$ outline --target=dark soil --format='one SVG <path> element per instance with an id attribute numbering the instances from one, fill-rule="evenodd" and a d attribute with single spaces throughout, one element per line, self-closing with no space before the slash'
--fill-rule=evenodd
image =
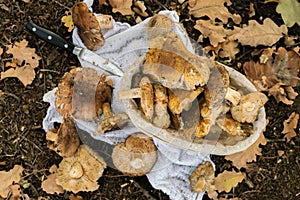
<path id="1" fill-rule="evenodd" d="M 0 171 L 12 169 L 17 163 L 25 168 L 22 183 L 22 191 L 32 198 L 45 197 L 52 199 L 67 199 L 71 193 L 67 192 L 61 195 L 48 195 L 41 188 L 41 182 L 48 173 L 48 169 L 54 164 L 58 165 L 61 159 L 57 154 L 47 148 L 47 144 L 42 126 L 42 121 L 48 105 L 42 101 L 43 95 L 57 86 L 63 74 L 72 68 L 80 65 L 76 57 L 60 49 L 47 44 L 34 36 L 26 30 L 25 26 L 29 19 L 33 19 L 36 23 L 48 28 L 71 40 L 71 35 L 61 22 L 61 17 L 73 7 L 75 1 L 59 0 L 32 0 L 28 3 L 18 0 L 0 0 L 0 47 L 6 50 L 6 46 L 25 39 L 29 41 L 29 46 L 35 48 L 38 55 L 42 57 L 40 64 L 36 71 L 36 77 L 31 85 L 25 87 L 17 78 L 7 78 L 0 81 L 0 88 L 5 94 L 0 97 Z M 300 97 L 298 97 L 293 105 L 289 106 L 277 102 L 271 97 L 266 107 L 269 123 L 264 134 L 268 141 L 267 145 L 262 146 L 262 155 L 257 157 L 257 162 L 250 163 L 247 172 L 247 178 L 235 188 L 228 193 L 221 193 L 220 197 L 229 198 L 238 197 L 242 199 L 300 199 L 300 145 L 299 124 L 296 130 L 298 135 L 289 142 L 286 142 L 281 133 L 283 129 L 283 122 L 293 111 L 300 112 Z M 108 168 L 100 179 L 100 189 L 94 192 L 78 193 L 87 200 L 94 199 L 169 199 L 167 195 L 160 191 L 152 188 L 146 177 L 133 178 L 123 175 L 114 169 Z M 268 16 L 279 25 L 283 24 L 281 16 L 275 12 L 276 3 L 270 3 L 266 4 L 261 1 L 253 1 L 256 13 L 254 17 L 248 18 L 250 0 L 234 0 L 229 9 L 231 12 L 240 14 L 243 18 L 243 23 L 247 23 L 248 19 L 254 19 L 260 22 Z M 166 8 L 179 11 L 181 20 L 191 38 L 197 40 L 200 33 L 192 27 L 196 22 L 188 13 L 186 3 L 181 5 L 173 1 L 165 0 L 161 1 L 155 0 L 145 0 L 150 16 Z M 253 48 L 240 46 L 240 52 L 235 60 L 227 65 L 234 66 L 238 63 L 243 63 L 251 58 L 251 52 L 264 47 Z M 135 24 L 135 17 L 125 17 L 120 14 L 113 14 L 109 5 L 100 9 L 94 4 L 94 10 L 107 14 L 112 14 L 115 20 Z M 221 156 L 211 156 L 217 165 L 217 173 L 234 168 Z M 11 60 L 11 55 L 5 54 L 1 55 L 0 72 L 5 71 L 4 62 Z M 296 25 L 289 29 L 289 35 L 300 36 L 300 27 Z M 276 151 L 283 150 L 285 154 L 280 157 Z M 283 41 L 279 41 L 276 45 L 285 47 Z M 295 91 L 300 92 L 299 85 Z M 202 45 L 206 46 L 207 40 Z"/>

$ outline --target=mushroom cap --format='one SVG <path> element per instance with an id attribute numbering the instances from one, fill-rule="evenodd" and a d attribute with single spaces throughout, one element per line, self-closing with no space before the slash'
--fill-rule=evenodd
<path id="1" fill-rule="evenodd" d="M 193 191 L 199 193 L 201 192 L 210 191 L 213 186 L 214 174 L 214 169 L 211 162 L 207 161 L 205 161 L 199 165 L 192 173 L 189 178 L 190 184 L 191 187 Z"/>
<path id="2" fill-rule="evenodd" d="M 48 131 L 46 135 L 46 139 L 48 140 L 48 147 L 53 150 L 57 152 L 60 156 L 65 157 L 69 157 L 74 155 L 78 148 L 80 144 L 80 139 L 77 133 L 77 129 L 76 129 L 74 121 L 69 117 L 64 117 L 63 121 L 58 130 L 54 128 L 53 128 Z"/>
<path id="3" fill-rule="evenodd" d="M 142 133 L 138 133 L 131 135 L 127 138 L 126 138 L 125 142 L 118 143 L 114 148 L 112 154 L 112 160 L 116 168 L 120 171 L 126 174 L 133 176 L 140 176 L 144 175 L 150 171 L 156 162 L 157 158 L 157 153 L 156 148 L 152 140 L 152 138 Z"/>
<path id="4" fill-rule="evenodd" d="M 230 109 L 232 117 L 236 121 L 244 123 L 245 122 L 249 123 L 253 123 L 257 118 L 259 111 L 260 108 L 264 106 L 264 105 L 268 100 L 267 96 L 260 92 L 252 92 L 242 96 L 240 101 L 238 105 L 234 106 Z"/>
<path id="5" fill-rule="evenodd" d="M 102 174 L 105 167 L 106 169 L 106 164 L 102 157 L 101 157 L 85 145 L 81 145 L 78 149 L 76 153 L 71 157 L 65 158 L 62 160 L 56 173 L 56 183 L 62 186 L 65 190 L 70 191 L 76 193 L 80 191 L 93 191 L 99 188 L 97 181 Z"/>
<path id="6" fill-rule="evenodd" d="M 106 76 L 107 75 L 103 74 L 99 77 L 95 69 L 88 68 L 75 68 L 69 72 L 64 75 L 61 81 L 55 94 L 57 98 L 56 97 L 55 104 L 56 110 L 63 116 L 67 115 L 71 115 L 78 119 L 89 121 L 94 121 L 100 118 L 100 116 L 102 113 L 102 104 L 105 102 L 110 102 L 111 100 L 112 90 L 111 86 L 112 84 L 110 80 L 106 80 Z"/>
<path id="7" fill-rule="evenodd" d="M 150 39 L 153 38 L 163 35 L 171 31 L 173 23 L 174 23 L 171 19 L 166 16 L 162 14 L 156 14 L 150 19 L 147 25 L 146 30 L 147 34 Z"/>

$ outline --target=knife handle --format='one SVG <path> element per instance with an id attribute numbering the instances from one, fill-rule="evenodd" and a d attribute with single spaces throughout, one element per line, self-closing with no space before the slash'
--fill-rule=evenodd
<path id="1" fill-rule="evenodd" d="M 49 43 L 56 46 L 66 50 L 72 53 L 75 47 L 72 43 L 68 42 L 67 40 L 55 33 L 51 31 L 41 27 L 37 25 L 31 20 L 30 19 L 26 26 L 27 28 L 40 38 Z"/>

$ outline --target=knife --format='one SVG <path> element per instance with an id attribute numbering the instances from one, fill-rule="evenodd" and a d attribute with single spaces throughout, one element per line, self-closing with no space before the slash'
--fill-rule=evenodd
<path id="1" fill-rule="evenodd" d="M 84 60 L 100 68 L 105 71 L 110 73 L 121 77 L 124 73 L 123 72 L 119 67 L 119 66 L 108 59 L 104 58 L 93 52 L 87 49 L 76 46 L 57 34 L 51 31 L 41 27 L 37 25 L 31 20 L 27 23 L 26 27 L 36 35 L 47 42 L 51 44 L 66 50 L 74 54 L 83 60 Z"/>

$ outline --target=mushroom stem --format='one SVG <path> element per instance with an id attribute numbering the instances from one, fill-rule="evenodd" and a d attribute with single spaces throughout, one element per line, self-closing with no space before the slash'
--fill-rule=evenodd
<path id="1" fill-rule="evenodd" d="M 141 98 L 141 89 L 139 88 L 132 88 L 134 89 L 119 91 L 118 96 L 119 99 L 124 99 L 137 98 Z"/>
<path id="2" fill-rule="evenodd" d="M 237 91 L 232 89 L 233 88 L 228 87 L 227 90 L 227 92 L 225 96 L 225 99 L 231 102 L 233 106 L 239 105 L 237 104 L 239 103 L 241 98 L 241 94 Z"/>

